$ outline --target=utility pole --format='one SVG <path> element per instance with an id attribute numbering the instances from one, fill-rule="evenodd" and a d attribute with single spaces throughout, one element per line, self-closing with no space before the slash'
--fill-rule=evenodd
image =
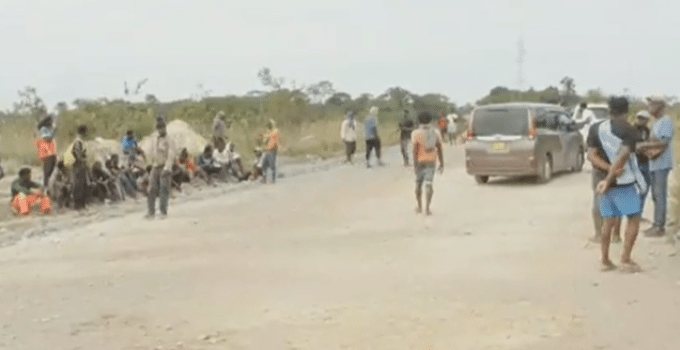
<path id="1" fill-rule="evenodd" d="M 517 86 L 520 91 L 524 91 L 524 82 L 525 84 L 524 75 L 524 63 L 526 51 L 525 50 L 524 41 L 521 36 L 517 45 L 518 52 L 517 61 Z"/>

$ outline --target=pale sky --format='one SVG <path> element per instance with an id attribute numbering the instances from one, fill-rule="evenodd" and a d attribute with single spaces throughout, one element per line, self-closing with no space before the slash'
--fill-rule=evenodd
<path id="1" fill-rule="evenodd" d="M 470 1 L 402 0 L 61 0 L 0 0 L 0 108 L 10 108 L 17 99 L 17 90 L 27 85 L 35 86 L 50 108 L 60 101 L 72 102 L 75 98 L 122 97 L 124 80 L 131 85 L 144 78 L 150 79 L 143 92 L 152 93 L 164 101 L 190 96 L 201 82 L 216 95 L 241 94 L 261 87 L 256 75 L 260 67 L 270 67 L 274 75 L 296 80 L 298 84 L 332 80 L 337 90 L 356 95 L 365 91 L 376 95 L 395 85 L 417 93 L 436 92 L 445 94 L 458 104 L 477 100 L 497 85 L 517 87 L 517 41 L 522 35 L 525 43 L 525 88 L 557 85 L 563 76 L 574 77 L 579 92 L 599 87 L 609 93 L 621 93 L 625 87 L 638 96 L 656 92 L 672 95 L 679 94 L 680 68 L 677 45 L 680 41 L 680 2 L 672 0 L 485 0 Z"/>

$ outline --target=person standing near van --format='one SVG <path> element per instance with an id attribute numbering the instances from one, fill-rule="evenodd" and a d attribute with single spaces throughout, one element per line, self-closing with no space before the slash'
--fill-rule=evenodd
<path id="1" fill-rule="evenodd" d="M 379 167 L 384 165 L 381 160 L 381 142 L 378 131 L 378 119 L 377 121 L 378 107 L 373 106 L 370 110 L 365 123 L 365 131 L 366 153 L 366 157 L 367 167 L 370 168 L 370 159 L 371 153 L 374 149 L 378 162 Z"/>
<path id="2" fill-rule="evenodd" d="M 356 140 L 357 136 L 356 127 L 356 120 L 354 112 L 349 111 L 346 116 L 341 125 L 341 138 L 345 146 L 346 162 L 352 164 L 352 157 L 356 150 Z"/>
<path id="3" fill-rule="evenodd" d="M 433 184 L 437 159 L 439 159 L 439 171 L 443 173 L 444 165 L 442 139 L 440 134 L 431 123 L 432 121 L 432 116 L 426 112 L 419 113 L 418 120 L 420 125 L 418 129 L 414 131 L 412 135 L 414 167 L 416 178 L 416 188 L 415 192 L 417 201 L 417 214 L 422 213 L 422 188 L 424 184 L 426 188 L 426 215 L 431 215 L 430 205 L 434 193 Z"/>
<path id="4" fill-rule="evenodd" d="M 653 119 L 653 125 L 651 129 L 650 141 L 646 142 L 640 144 L 641 149 L 645 151 L 650 160 L 649 165 L 651 184 L 652 196 L 654 203 L 654 219 L 653 226 L 649 229 L 645 231 L 645 236 L 658 237 L 665 235 L 665 229 L 667 209 L 668 176 L 673 166 L 673 148 L 671 147 L 674 136 L 674 125 L 672 120 L 666 114 L 666 110 L 668 105 L 664 97 L 660 95 L 656 95 L 647 98 L 650 113 Z"/>

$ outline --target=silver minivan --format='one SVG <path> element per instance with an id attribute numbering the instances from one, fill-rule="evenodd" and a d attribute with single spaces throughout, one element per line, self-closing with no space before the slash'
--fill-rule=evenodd
<path id="1" fill-rule="evenodd" d="M 465 156 L 467 173 L 474 176 L 477 182 L 481 184 L 487 183 L 491 176 L 536 176 L 539 182 L 544 183 L 549 181 L 554 173 L 565 171 L 581 171 L 584 164 L 585 142 L 565 109 L 557 105 L 537 103 L 521 102 L 517 103 L 495 104 L 478 107 L 472 113 L 466 137 Z"/>

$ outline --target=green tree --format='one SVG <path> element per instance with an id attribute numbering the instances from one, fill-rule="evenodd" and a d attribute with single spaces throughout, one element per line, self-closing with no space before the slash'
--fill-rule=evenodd
<path id="1" fill-rule="evenodd" d="M 38 96 L 36 88 L 28 86 L 18 92 L 20 98 L 19 102 L 14 103 L 14 114 L 29 116 L 37 120 L 41 118 L 47 113 L 47 109 L 42 99 Z"/>

